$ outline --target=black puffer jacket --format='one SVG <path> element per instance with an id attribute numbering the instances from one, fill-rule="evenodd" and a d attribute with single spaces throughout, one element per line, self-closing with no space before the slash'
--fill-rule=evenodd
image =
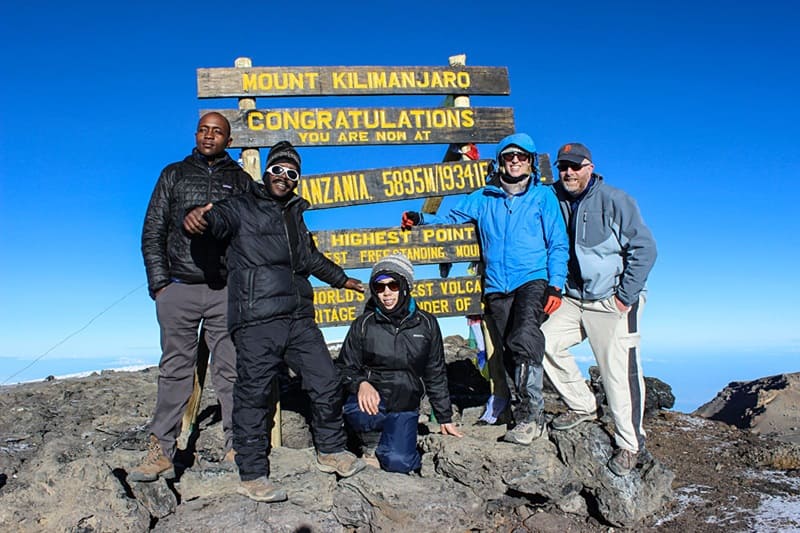
<path id="1" fill-rule="evenodd" d="M 433 315 L 417 307 L 413 299 L 409 303 L 410 312 L 397 327 L 384 315 L 377 310 L 373 300 L 369 301 L 364 313 L 355 320 L 349 330 L 337 360 L 345 388 L 353 394 L 357 394 L 361 382 L 367 381 L 375 387 L 389 412 L 412 411 L 418 409 L 423 394 L 427 392 L 434 414 L 440 424 L 452 422 L 452 408 L 449 394 L 441 332 L 438 323 Z"/>
<path id="2" fill-rule="evenodd" d="M 308 277 L 313 275 L 336 288 L 343 287 L 348 278 L 343 269 L 331 261 L 318 251 L 303 219 L 303 213 L 309 206 L 309 202 L 294 194 L 285 202 L 278 202 L 270 196 L 263 185 L 255 183 L 250 192 L 217 203 L 205 215 L 211 234 L 216 238 L 230 242 L 226 257 L 228 269 L 228 316 L 229 328 L 232 332 L 240 327 L 284 317 L 314 317 L 313 290 Z"/>
<path id="3" fill-rule="evenodd" d="M 148 286 L 151 296 L 174 279 L 187 283 L 205 283 L 215 287 L 224 287 L 226 274 L 222 260 L 225 244 L 207 236 L 190 237 L 183 228 L 183 220 L 188 209 L 248 191 L 253 182 L 252 178 L 224 152 L 210 167 L 203 156 L 195 150 L 182 161 L 168 165 L 161 173 L 150 199 L 143 226 L 141 246 L 148 280 Z"/>

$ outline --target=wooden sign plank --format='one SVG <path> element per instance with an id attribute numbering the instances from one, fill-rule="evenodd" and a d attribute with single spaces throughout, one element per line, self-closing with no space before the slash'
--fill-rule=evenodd
<path id="1" fill-rule="evenodd" d="M 468 277 L 416 280 L 412 293 L 419 307 L 440 317 L 482 314 L 481 300 L 482 290 L 480 277 Z M 328 287 L 315 287 L 314 292 L 315 320 L 320 327 L 348 325 L 362 313 L 369 294 L 363 294 L 345 289 L 336 289 Z"/>
<path id="2" fill-rule="evenodd" d="M 469 193 L 484 186 L 489 160 L 465 161 L 347 171 L 334 174 L 312 174 L 302 176 L 296 192 L 311 203 L 311 209 L 319 209 L 394 201 L 432 196 Z"/>
<path id="3" fill-rule="evenodd" d="M 553 173 L 549 153 L 539 153 L 539 161 L 540 181 L 545 184 L 550 185 L 554 183 Z"/>
<path id="4" fill-rule="evenodd" d="M 242 68 L 197 68 L 197 98 L 237 97 L 314 96 L 379 95 L 415 95 L 419 94 L 440 95 L 458 94 L 481 95 L 506 95 L 510 93 L 507 67 L 419 66 L 393 67 L 378 66 L 337 66 L 333 67 L 264 67 Z"/>
<path id="5" fill-rule="evenodd" d="M 409 230 L 400 230 L 398 213 L 398 226 L 393 227 L 319 231 L 313 233 L 319 251 L 343 268 L 369 268 L 385 256 L 395 253 L 403 253 L 415 264 L 432 264 L 476 261 L 480 259 L 480 252 L 474 224 L 454 225 L 432 225 L 415 227 Z"/>
<path id="6" fill-rule="evenodd" d="M 382 108 L 295 108 L 236 110 L 226 109 L 202 110 L 200 115 L 213 111 L 223 114 L 231 123 L 233 141 L 231 147 L 238 148 L 271 146 L 282 140 L 287 140 L 296 146 L 345 146 L 406 144 L 495 143 L 514 132 L 513 108 L 396 108 L 386 107 Z"/>

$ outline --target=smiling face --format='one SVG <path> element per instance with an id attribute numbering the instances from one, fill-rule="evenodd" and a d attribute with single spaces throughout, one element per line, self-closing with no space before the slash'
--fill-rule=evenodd
<path id="1" fill-rule="evenodd" d="M 298 185 L 298 181 L 290 179 L 286 170 L 291 170 L 298 171 L 298 167 L 294 162 L 288 161 L 281 161 L 266 170 L 266 175 L 265 185 L 267 185 L 273 197 L 278 198 L 283 198 L 291 194 Z M 278 166 L 281 173 L 272 173 L 271 170 Z"/>
<path id="2" fill-rule="evenodd" d="M 196 146 L 198 151 L 208 159 L 213 159 L 222 153 L 231 144 L 232 140 L 230 133 L 230 126 L 226 118 L 218 113 L 208 113 L 201 118 L 198 124 L 196 134 Z"/>
<path id="3" fill-rule="evenodd" d="M 565 190 L 573 196 L 578 196 L 585 191 L 591 178 L 594 166 L 589 160 L 584 158 L 581 163 L 574 163 L 567 161 L 558 161 L 557 166 L 560 179 Z"/>
<path id="4" fill-rule="evenodd" d="M 395 308 L 399 302 L 400 286 L 399 282 L 391 278 L 387 278 L 380 281 L 374 282 L 372 290 L 376 293 L 378 299 L 383 306 L 388 312 Z"/>
<path id="5" fill-rule="evenodd" d="M 506 175 L 513 179 L 530 175 L 532 170 L 530 154 L 519 149 L 515 149 L 510 151 L 506 151 L 502 154 L 503 166 Z"/>

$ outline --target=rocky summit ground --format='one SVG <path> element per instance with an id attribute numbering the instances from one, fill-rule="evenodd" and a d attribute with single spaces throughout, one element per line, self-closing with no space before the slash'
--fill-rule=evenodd
<path id="1" fill-rule="evenodd" d="M 199 432 L 180 460 L 185 469 L 177 482 L 128 483 L 126 472 L 143 457 L 147 423 L 155 401 L 157 368 L 136 372 L 106 371 L 83 378 L 59 379 L 0 388 L 0 531 L 397 531 L 671 531 L 800 531 L 800 449 L 790 436 L 800 424 L 793 421 L 791 397 L 798 392 L 796 374 L 755 384 L 733 384 L 695 415 L 654 408 L 647 417 L 648 447 L 656 459 L 627 479 L 611 477 L 601 463 L 610 451 L 608 422 L 586 424 L 525 447 L 498 442 L 504 427 L 475 427 L 486 385 L 468 363 L 471 354 L 462 339 L 449 338 L 447 346 L 451 391 L 458 410 L 457 419 L 467 437 L 462 440 L 439 436 L 434 423 L 423 423 L 420 445 L 424 451 L 422 475 L 402 476 L 369 469 L 342 481 L 314 469 L 304 401 L 291 393 L 283 399 L 283 447 L 273 449 L 274 479 L 289 491 L 290 501 L 279 504 L 257 504 L 235 493 L 236 474 L 219 468 L 222 434 L 212 389 L 205 390 Z M 749 414 L 719 422 L 720 413 L 732 417 L 724 398 L 735 398 Z M 564 408 L 551 394 L 546 405 L 551 416 Z M 744 402 L 741 391 L 747 391 L 756 401 Z"/>

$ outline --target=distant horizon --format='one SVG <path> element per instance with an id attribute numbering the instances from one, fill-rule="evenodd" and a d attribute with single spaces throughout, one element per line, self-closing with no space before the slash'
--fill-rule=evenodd
<path id="1" fill-rule="evenodd" d="M 728 353 L 706 353 L 702 356 L 680 356 L 660 354 L 646 356 L 643 365 L 645 376 L 659 379 L 671 387 L 676 400 L 673 410 L 689 414 L 714 399 L 716 395 L 732 382 L 747 382 L 770 376 L 800 372 L 800 367 L 795 354 L 787 352 L 771 356 L 738 354 L 733 357 Z M 1 359 L 4 363 L 0 378 L 0 387 L 39 382 L 50 376 L 61 379 L 82 377 L 107 370 L 114 371 L 137 371 L 158 366 L 159 353 L 148 357 L 64 358 L 42 359 L 8 383 L 6 379 L 29 364 L 34 359 L 10 358 L 5 357 Z M 582 345 L 576 352 L 578 363 L 584 375 L 588 380 L 588 368 L 595 364 L 591 355 L 586 355 L 586 349 Z M 699 364 L 691 375 L 685 375 L 687 359 Z M 736 365 L 730 365 L 732 357 L 737 358 Z M 738 358 L 745 358 L 746 365 Z M 329 345 L 340 341 L 332 340 Z"/>

